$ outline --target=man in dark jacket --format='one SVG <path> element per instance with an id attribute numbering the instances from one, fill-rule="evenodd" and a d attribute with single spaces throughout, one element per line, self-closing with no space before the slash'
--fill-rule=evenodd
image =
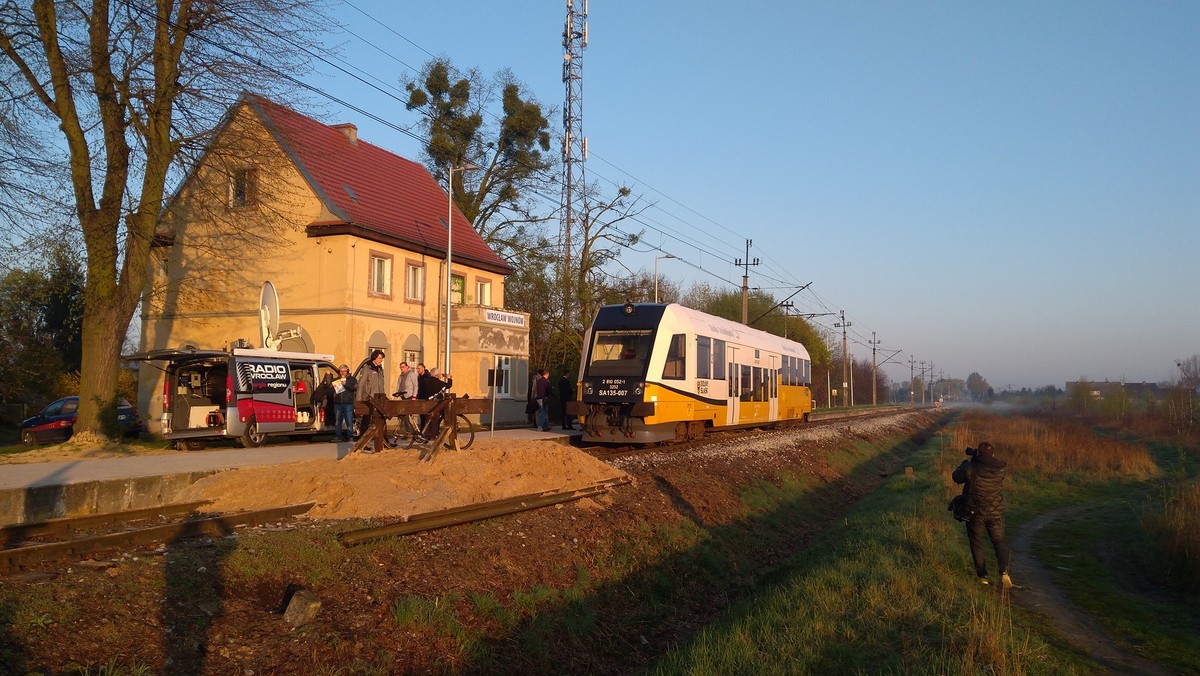
<path id="1" fill-rule="evenodd" d="M 964 494 L 971 516 L 966 522 L 968 540 L 977 575 L 983 585 L 989 583 L 983 547 L 983 534 L 985 529 L 994 549 L 1003 587 L 1008 588 L 1012 586 L 1009 570 L 1010 553 L 1005 540 L 1004 512 L 1005 503 L 1002 491 L 1007 462 L 995 457 L 993 445 L 984 440 L 977 449 L 967 448 L 965 453 L 970 457 L 951 473 L 953 480 L 959 484 L 966 484 Z"/>
<path id="2" fill-rule="evenodd" d="M 575 385 L 567 371 L 564 371 L 558 383 L 558 397 L 562 412 L 562 430 L 571 430 L 575 429 L 573 425 L 574 417 L 567 412 L 567 404 L 575 399 Z"/>
<path id="3" fill-rule="evenodd" d="M 538 378 L 535 382 L 535 399 L 538 403 L 538 407 L 535 418 L 539 429 L 544 432 L 550 432 L 549 419 L 549 398 L 552 392 L 552 387 L 549 380 L 549 370 L 540 368 Z"/>

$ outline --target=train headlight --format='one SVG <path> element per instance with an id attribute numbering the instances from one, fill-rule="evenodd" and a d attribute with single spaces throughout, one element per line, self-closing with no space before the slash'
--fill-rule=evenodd
<path id="1" fill-rule="evenodd" d="M 632 303 L 626 303 L 623 307 L 623 313 L 627 316 L 631 316 L 636 314 L 637 310 L 636 306 Z"/>
<path id="2" fill-rule="evenodd" d="M 643 392 L 643 384 L 639 384 L 634 388 L 633 393 L 636 395 L 640 396 Z"/>

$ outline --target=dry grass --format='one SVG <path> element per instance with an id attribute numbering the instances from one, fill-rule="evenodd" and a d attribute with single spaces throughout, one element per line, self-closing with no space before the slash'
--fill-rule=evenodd
<path id="1" fill-rule="evenodd" d="M 1173 573 L 1191 590 L 1200 590 L 1200 483 L 1193 482 L 1177 485 L 1164 502 L 1162 510 L 1146 515 L 1145 527 L 1154 533 L 1168 557 Z"/>
<path id="2" fill-rule="evenodd" d="M 996 455 L 1008 461 L 1011 472 L 1034 472 L 1047 477 L 1082 474 L 1101 479 L 1144 479 L 1158 475 L 1158 467 L 1145 447 L 1112 439 L 1097 437 L 1086 424 L 1072 419 L 1012 417 L 1003 417 L 980 412 L 972 412 L 963 416 L 961 423 L 953 429 L 951 439 L 952 448 L 974 447 L 986 439 L 996 447 Z"/>

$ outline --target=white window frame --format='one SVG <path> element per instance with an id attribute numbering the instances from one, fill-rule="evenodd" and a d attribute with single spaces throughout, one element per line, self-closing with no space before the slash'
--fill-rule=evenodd
<path id="1" fill-rule="evenodd" d="M 392 298 L 392 285 L 393 255 L 382 252 L 372 250 L 369 255 L 369 276 L 368 293 L 372 296 L 387 298 Z"/>
<path id="2" fill-rule="evenodd" d="M 491 280 L 476 280 L 476 300 L 477 304 L 487 307 L 492 307 L 491 296 Z"/>
<path id="3" fill-rule="evenodd" d="M 502 381 L 502 386 L 494 388 L 493 395 L 496 398 L 502 398 L 511 399 L 513 382 L 512 379 L 512 367 L 514 358 L 510 355 L 495 355 L 494 364 L 496 379 L 498 381 Z M 501 372 L 505 373 L 501 379 Z"/>
<path id="4" fill-rule="evenodd" d="M 424 302 L 424 272 L 425 268 L 423 264 L 411 262 L 406 262 L 405 293 L 405 299 L 414 302 Z"/>

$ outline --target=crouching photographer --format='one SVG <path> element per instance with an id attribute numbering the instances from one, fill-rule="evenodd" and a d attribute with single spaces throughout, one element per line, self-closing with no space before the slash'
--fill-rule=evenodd
<path id="1" fill-rule="evenodd" d="M 994 549 L 1002 587 L 1006 589 L 1012 586 L 1009 570 L 1010 554 L 1005 539 L 1003 483 L 1006 475 L 1006 462 L 995 456 L 992 444 L 984 440 L 977 448 L 966 448 L 967 458 L 951 474 L 956 484 L 965 484 L 963 494 L 969 516 L 965 522 L 968 541 L 977 576 L 982 584 L 987 585 L 989 581 L 983 546 L 983 536 L 985 529 Z"/>

